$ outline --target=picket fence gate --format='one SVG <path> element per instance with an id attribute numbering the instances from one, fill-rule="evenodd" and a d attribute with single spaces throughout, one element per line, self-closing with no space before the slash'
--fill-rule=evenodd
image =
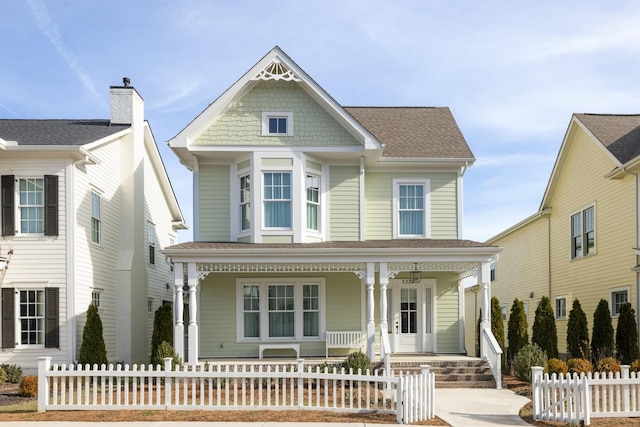
<path id="1" fill-rule="evenodd" d="M 164 366 L 126 365 L 109 366 L 51 365 L 51 357 L 41 357 L 38 361 L 38 411 L 65 410 L 317 410 L 327 411 L 396 413 L 397 423 L 410 423 L 434 418 L 435 376 L 425 364 L 419 373 L 394 375 L 392 370 L 388 376 L 377 371 L 366 373 L 324 368 L 305 366 L 303 359 L 298 359 L 296 364 L 260 365 L 256 368 L 252 365 L 186 365 L 172 369 L 171 358 L 164 359 Z"/>
<path id="2" fill-rule="evenodd" d="M 595 373 L 567 375 L 543 374 L 543 367 L 532 367 L 532 400 L 534 420 L 544 420 L 566 422 L 576 424 L 583 420 L 584 425 L 589 425 L 592 418 L 607 418 L 640 417 L 640 378 L 637 373 L 630 372 L 630 365 L 621 365 L 621 372 L 614 373 Z"/>

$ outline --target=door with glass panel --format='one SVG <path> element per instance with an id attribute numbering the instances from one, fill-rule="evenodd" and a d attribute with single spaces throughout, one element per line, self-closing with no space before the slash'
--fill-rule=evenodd
<path id="1" fill-rule="evenodd" d="M 394 308 L 392 328 L 394 351 L 400 353 L 429 352 L 434 351 L 433 316 L 433 286 L 422 284 L 402 284 L 395 287 L 392 300 Z"/>

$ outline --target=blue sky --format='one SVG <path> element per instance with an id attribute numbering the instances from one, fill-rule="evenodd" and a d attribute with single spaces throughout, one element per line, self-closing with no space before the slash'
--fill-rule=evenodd
<path id="1" fill-rule="evenodd" d="M 478 161 L 465 174 L 465 238 L 483 241 L 537 211 L 572 113 L 640 113 L 640 1 L 520 1 L 368 0 L 194 1 L 0 0 L 3 18 L 0 22 L 0 117 L 28 119 L 61 118 L 108 118 L 108 86 L 120 84 L 126 75 L 145 100 L 145 116 L 150 123 L 185 218 L 192 225 L 192 176 L 165 144 L 275 45 L 279 46 L 343 106 L 449 106 Z M 192 240 L 191 231 L 181 233 L 179 241 Z"/>

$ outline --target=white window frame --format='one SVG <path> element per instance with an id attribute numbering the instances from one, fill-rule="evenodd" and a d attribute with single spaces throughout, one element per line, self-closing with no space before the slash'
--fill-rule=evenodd
<path id="1" fill-rule="evenodd" d="M 147 260 L 148 264 L 152 265 L 156 265 L 156 256 L 158 252 L 156 249 L 157 247 L 157 235 L 154 223 L 148 222 L 147 224 L 148 236 L 147 234 L 148 246 L 148 255 Z"/>
<path id="2" fill-rule="evenodd" d="M 501 304 L 503 305 L 500 305 L 501 312 L 501 316 L 503 321 L 507 321 L 507 305 L 505 304 Z"/>
<path id="3" fill-rule="evenodd" d="M 102 244 L 102 194 L 98 191 L 93 188 L 90 192 L 90 241 L 94 244 L 101 246 Z M 98 200 L 97 212 L 98 216 L 96 217 L 94 214 L 94 200 Z M 97 242 L 94 238 L 94 222 L 97 227 Z"/>
<path id="4" fill-rule="evenodd" d="M 296 185 L 294 172 L 290 169 L 282 170 L 269 170 L 261 170 L 261 186 L 260 190 L 261 198 L 262 229 L 270 231 L 279 230 L 284 230 L 288 231 L 293 230 L 294 222 L 294 201 Z M 265 174 L 288 174 L 290 178 L 289 181 L 289 199 L 265 199 Z M 266 213 L 265 209 L 267 201 L 274 202 L 289 202 L 290 214 L 290 224 L 286 227 L 271 227 L 266 224 Z"/>
<path id="5" fill-rule="evenodd" d="M 614 294 L 621 293 L 626 293 L 626 303 L 630 302 L 630 286 L 624 286 L 620 287 L 612 288 L 609 291 L 610 300 L 609 298 L 611 315 L 613 317 L 618 317 L 620 313 L 614 299 Z"/>
<path id="6" fill-rule="evenodd" d="M 558 296 L 554 298 L 554 316 L 556 320 L 563 320 L 567 319 L 567 303 L 568 299 L 566 295 L 561 295 L 563 296 Z M 561 305 L 559 308 L 559 304 Z"/>
<path id="7" fill-rule="evenodd" d="M 596 207 L 594 203 L 572 213 L 569 220 L 570 234 L 570 255 L 571 259 L 579 259 L 591 256 L 597 253 L 596 219 Z M 593 210 L 593 230 L 586 230 L 585 227 L 586 222 L 585 217 L 586 212 L 591 209 Z M 593 232 L 593 240 L 594 242 L 592 252 L 586 253 L 588 247 L 587 236 L 589 232 Z M 574 234 L 573 225 L 574 216 L 580 219 L 580 234 Z M 578 236 L 581 240 L 581 251 L 580 255 L 576 255 L 576 246 L 575 241 Z"/>
<path id="8" fill-rule="evenodd" d="M 431 220 L 430 209 L 431 205 L 430 200 L 430 179 L 426 178 L 417 178 L 415 179 L 393 179 L 393 237 L 398 239 L 405 238 L 431 238 Z M 400 204 L 399 189 L 401 185 L 422 185 L 424 188 L 424 222 L 423 227 L 424 233 L 419 235 L 408 235 L 400 234 Z"/>
<path id="9" fill-rule="evenodd" d="M 252 227 L 252 214 L 251 210 L 252 202 L 252 191 L 254 191 L 250 172 L 245 172 L 238 175 L 238 204 L 239 210 L 238 214 L 239 218 L 239 229 L 240 233 L 245 233 L 251 231 Z M 248 212 L 248 217 L 249 225 L 247 228 L 243 228 L 243 208 L 245 205 Z M 248 178 L 248 182 L 249 186 L 245 190 L 242 186 L 243 178 Z M 243 192 L 248 191 L 247 197 L 243 202 Z"/>
<path id="10" fill-rule="evenodd" d="M 33 287 L 15 287 L 15 297 L 14 306 L 16 307 L 15 312 L 15 331 L 16 349 L 45 349 L 46 319 L 45 315 L 46 311 L 46 307 L 45 288 L 35 286 Z M 36 318 L 41 319 L 42 331 L 42 342 L 35 344 L 22 344 L 22 330 L 21 319 L 22 321 L 20 299 L 21 292 L 28 292 L 30 291 L 40 292 L 42 296 L 42 315 Z"/>
<path id="11" fill-rule="evenodd" d="M 322 176 L 316 173 L 306 172 L 304 176 L 305 217 L 305 226 L 308 232 L 315 233 L 321 233 L 322 227 Z M 308 179 L 310 178 L 317 181 L 317 202 L 308 199 Z M 316 207 L 316 219 L 317 229 L 309 228 L 308 217 L 308 210 L 310 204 Z"/>
<path id="12" fill-rule="evenodd" d="M 236 342 L 289 342 L 293 341 L 297 342 L 318 341 L 324 340 L 326 329 L 326 284 L 324 278 L 315 277 L 307 278 L 268 278 L 240 278 L 236 280 Z M 269 337 L 268 317 L 269 313 L 268 304 L 268 290 L 270 285 L 294 285 L 294 337 Z M 244 286 L 257 286 L 259 290 L 260 322 L 260 332 L 259 337 L 244 338 Z M 304 337 L 303 324 L 304 311 L 303 306 L 303 285 L 317 285 L 319 301 L 318 336 L 310 337 Z"/>
<path id="13" fill-rule="evenodd" d="M 261 131 L 262 136 L 294 136 L 293 123 L 293 112 L 286 112 L 282 111 L 278 112 L 271 111 L 269 112 L 262 112 L 262 133 Z M 283 133 L 269 133 L 269 119 L 273 118 L 285 118 L 286 120 L 287 132 Z"/>
<path id="14" fill-rule="evenodd" d="M 45 205 L 44 201 L 45 197 L 45 181 L 44 176 L 15 176 L 16 183 L 15 188 L 15 221 L 16 235 L 31 236 L 40 236 L 44 235 L 45 225 Z M 20 187 L 20 183 L 24 180 L 28 181 L 31 180 L 40 180 L 42 184 L 41 190 L 42 196 L 42 205 L 30 205 L 28 204 L 22 205 L 20 196 L 21 192 Z M 31 207 L 40 208 L 42 216 L 36 220 L 42 231 L 33 233 L 23 231 L 22 224 L 22 208 L 29 208 Z"/>
<path id="15" fill-rule="evenodd" d="M 91 303 L 97 307 L 98 308 L 100 308 L 101 302 L 101 290 L 93 289 L 91 295 Z"/>

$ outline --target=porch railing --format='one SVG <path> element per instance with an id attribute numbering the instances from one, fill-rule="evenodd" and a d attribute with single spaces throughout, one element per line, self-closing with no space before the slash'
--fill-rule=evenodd
<path id="1" fill-rule="evenodd" d="M 116 410 L 129 409 L 176 410 L 320 410 L 326 411 L 395 413 L 397 423 L 411 423 L 434 417 L 435 376 L 425 365 L 420 373 L 394 376 L 392 372 L 349 372 L 316 368 L 304 365 L 304 360 L 299 358 L 295 365 L 258 366 L 234 365 L 185 366 L 172 369 L 171 359 L 165 359 L 164 366 L 113 366 L 51 365 L 51 357 L 42 357 L 38 363 L 38 411 L 59 410 Z"/>
<path id="2" fill-rule="evenodd" d="M 488 362 L 492 371 L 493 376 L 496 383 L 496 388 L 501 389 L 502 376 L 501 372 L 502 362 L 502 356 L 503 352 L 498 343 L 490 328 L 482 328 L 481 340 L 482 358 Z"/>

